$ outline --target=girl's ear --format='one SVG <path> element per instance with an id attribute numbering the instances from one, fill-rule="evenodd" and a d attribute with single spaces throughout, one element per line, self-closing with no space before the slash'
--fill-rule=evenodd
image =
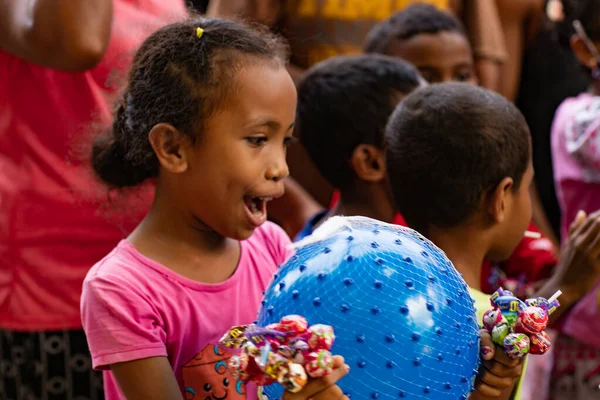
<path id="1" fill-rule="evenodd" d="M 180 173 L 185 172 L 188 168 L 188 164 L 186 151 L 189 147 L 189 139 L 170 124 L 161 123 L 154 126 L 151 130 L 148 136 L 151 145 L 159 161 L 162 168 L 172 173 Z"/>

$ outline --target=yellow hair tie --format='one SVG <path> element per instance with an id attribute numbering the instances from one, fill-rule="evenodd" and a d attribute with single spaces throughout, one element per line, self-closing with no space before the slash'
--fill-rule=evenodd
<path id="1" fill-rule="evenodd" d="M 204 32 L 204 29 L 200 27 L 197 27 L 196 30 L 196 34 L 197 38 L 201 38 Z"/>

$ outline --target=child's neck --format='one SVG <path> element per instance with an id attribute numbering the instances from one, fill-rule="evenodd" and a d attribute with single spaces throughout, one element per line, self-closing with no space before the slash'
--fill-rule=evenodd
<path id="1" fill-rule="evenodd" d="M 363 216 L 379 220 L 385 222 L 390 223 L 396 214 L 396 210 L 392 203 L 391 199 L 385 191 L 379 190 L 361 191 L 360 194 L 342 193 L 340 200 L 337 206 L 331 211 L 330 215 L 359 216 Z"/>
<path id="2" fill-rule="evenodd" d="M 238 264 L 240 253 L 240 245 L 238 241 L 227 238 L 202 225 L 200 221 L 191 221 L 188 213 L 183 211 L 159 194 L 158 188 L 157 193 L 150 211 L 141 223 L 128 238 L 135 248 L 143 255 L 190 279 L 207 283 L 216 283 L 221 282 L 233 274 Z"/>
<path id="3" fill-rule="evenodd" d="M 588 88 L 588 93 L 594 96 L 600 96 L 600 80 L 593 79 L 589 87 Z"/>
<path id="4" fill-rule="evenodd" d="M 481 267 L 486 254 L 485 248 L 486 244 L 481 235 L 467 229 L 443 229 L 431 227 L 426 237 L 429 239 L 445 252 L 447 256 L 452 262 L 457 271 L 462 274 L 465 281 L 471 289 L 481 290 Z"/>

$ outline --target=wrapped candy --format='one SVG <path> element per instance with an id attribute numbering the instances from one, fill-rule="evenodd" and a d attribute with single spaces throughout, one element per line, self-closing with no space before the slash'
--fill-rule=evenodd
<path id="1" fill-rule="evenodd" d="M 503 296 L 496 298 L 497 308 L 501 311 L 502 315 L 511 325 L 515 322 L 517 318 L 519 313 L 526 307 L 525 303 L 519 299 L 513 296 Z"/>
<path id="2" fill-rule="evenodd" d="M 293 393 L 297 393 L 306 385 L 308 378 L 305 370 L 302 365 L 295 363 L 290 363 L 288 369 L 286 373 L 281 375 L 277 382 L 283 385 L 285 389 Z"/>
<path id="3" fill-rule="evenodd" d="M 547 352 L 551 345 L 549 336 L 547 335 L 545 331 L 541 331 L 541 332 L 530 335 L 530 354 L 536 354 L 541 355 Z"/>
<path id="4" fill-rule="evenodd" d="M 518 317 L 515 323 L 515 332 L 522 333 L 532 334 L 541 332 L 546 328 L 548 321 L 548 313 L 541 308 L 533 306 L 529 306 L 520 312 Z"/>
<path id="5" fill-rule="evenodd" d="M 332 327 L 327 325 L 318 324 L 310 327 L 307 332 L 307 342 L 309 346 L 312 350 L 320 349 L 331 350 L 335 337 Z"/>
<path id="6" fill-rule="evenodd" d="M 309 376 L 313 378 L 323 377 L 332 372 L 333 368 L 334 362 L 332 355 L 328 350 L 320 350 L 317 352 L 312 352 L 308 354 L 305 358 L 306 364 L 305 363 L 306 370 Z"/>
<path id="7" fill-rule="evenodd" d="M 507 355 L 511 358 L 521 358 L 528 354 L 530 349 L 530 342 L 529 338 L 526 334 L 520 333 L 510 333 L 505 337 L 504 342 L 504 349 Z"/>
<path id="8" fill-rule="evenodd" d="M 490 302 L 494 308 L 485 312 L 482 321 L 483 325 L 490 333 L 494 343 L 504 348 L 507 355 L 512 358 L 521 358 L 528 354 L 544 354 L 550 347 L 550 339 L 544 331 L 548 323 L 548 316 L 560 305 L 557 299 L 562 292 L 557 291 L 551 298 L 547 299 L 540 297 L 528 299 L 523 302 L 510 292 L 499 288 L 491 297 Z"/>
<path id="9" fill-rule="evenodd" d="M 511 331 L 510 325 L 507 323 L 501 323 L 495 326 L 494 326 L 491 332 L 492 341 L 496 344 L 497 344 L 503 347 L 505 338 Z"/>
<path id="10" fill-rule="evenodd" d="M 288 316 L 282 317 L 279 324 L 283 330 L 288 332 L 290 331 L 297 335 L 302 334 L 307 331 L 308 327 L 308 323 L 304 317 L 297 315 L 290 315 Z"/>
<path id="11" fill-rule="evenodd" d="M 497 309 L 491 309 L 485 312 L 483 316 L 483 324 L 486 329 L 491 333 L 495 326 L 501 323 L 508 323 L 502 314 L 500 310 L 496 308 Z"/>
<path id="12" fill-rule="evenodd" d="M 223 335 L 219 342 L 222 345 L 229 348 L 237 348 L 241 347 L 246 340 L 245 333 L 249 326 L 235 326 L 230 329 L 227 333 Z"/>
<path id="13" fill-rule="evenodd" d="M 277 382 L 284 386 L 288 391 L 296 393 L 301 390 L 307 382 L 308 377 L 322 377 L 332 372 L 334 362 L 330 350 L 335 339 L 334 331 L 331 326 L 319 324 L 309 327 L 305 318 L 298 315 L 290 315 L 284 317 L 277 323 L 262 328 L 255 325 L 235 326 L 221 338 L 220 344 L 226 347 L 240 349 L 241 353 L 230 358 L 229 367 L 235 377 L 243 382 L 251 381 L 259 385 L 264 386 Z"/>

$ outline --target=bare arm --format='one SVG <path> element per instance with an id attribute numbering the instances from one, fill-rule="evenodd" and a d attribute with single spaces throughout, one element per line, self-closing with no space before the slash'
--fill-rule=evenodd
<path id="1" fill-rule="evenodd" d="M 212 17 L 229 18 L 237 17 L 264 24 L 270 27 L 274 27 L 281 15 L 282 11 L 282 0 L 210 0 L 207 11 L 207 15 Z"/>
<path id="2" fill-rule="evenodd" d="M 153 357 L 129 362 L 115 364 L 111 365 L 111 369 L 116 378 L 123 393 L 128 400 L 181 400 L 182 396 L 171 366 L 166 357 Z"/>
<path id="3" fill-rule="evenodd" d="M 39 65 L 69 72 L 79 72 L 93 67 L 102 59 L 110 38 L 113 7 L 112 0 L 3 0 L 0 4 L 0 48 L 18 57 Z"/>
<path id="4" fill-rule="evenodd" d="M 506 48 L 498 10 L 494 1 L 490 0 L 463 0 L 461 1 L 453 0 L 452 6 L 453 11 L 461 17 L 467 31 L 468 36 L 473 48 L 476 70 L 481 86 L 491 90 L 498 91 L 500 87 L 500 82 L 503 65 L 506 58 Z"/>

